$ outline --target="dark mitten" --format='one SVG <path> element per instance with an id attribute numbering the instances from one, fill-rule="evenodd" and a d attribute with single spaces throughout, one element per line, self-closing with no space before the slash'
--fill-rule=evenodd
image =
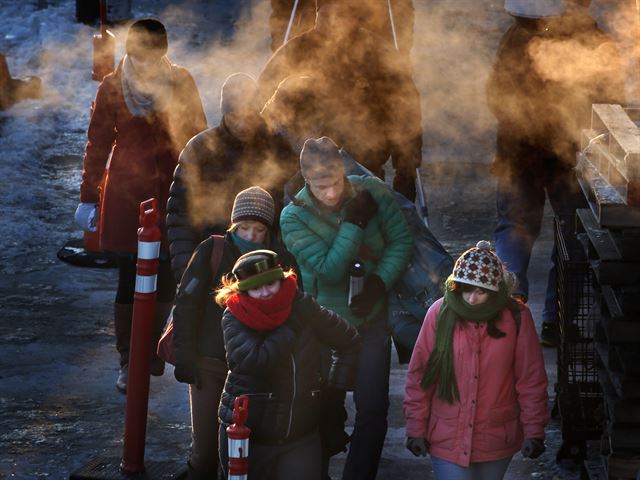
<path id="1" fill-rule="evenodd" d="M 528 438 L 524 440 L 523 445 L 521 449 L 521 453 L 523 457 L 528 458 L 535 459 L 539 457 L 545 450 L 544 439 L 536 438 Z"/>
<path id="2" fill-rule="evenodd" d="M 407 449 L 416 456 L 426 456 L 429 451 L 429 443 L 424 438 L 408 437 L 405 444 Z"/>
<path id="3" fill-rule="evenodd" d="M 346 204 L 345 209 L 344 221 L 355 224 L 356 225 L 363 229 L 367 227 L 368 221 L 378 212 L 378 204 L 368 190 L 360 190 L 353 199 Z"/>
<path id="4" fill-rule="evenodd" d="M 190 363 L 185 363 L 177 362 L 174 371 L 174 375 L 177 381 L 198 386 L 198 377 L 197 370 L 194 364 Z"/>
<path id="5" fill-rule="evenodd" d="M 319 430 L 321 438 L 323 453 L 326 457 L 330 457 L 346 450 L 346 447 L 350 440 L 350 436 L 345 432 L 344 427 L 347 417 L 347 413 L 344 406 L 345 398 L 345 392 L 331 387 L 326 387 L 321 394 L 321 401 L 319 423 Z"/>
<path id="6" fill-rule="evenodd" d="M 386 296 L 386 287 L 382 279 L 377 274 L 373 274 L 365 279 L 364 287 L 362 293 L 355 296 L 352 299 L 350 307 L 353 313 L 358 316 L 367 316 L 372 310 L 374 306 L 378 301 Z"/>

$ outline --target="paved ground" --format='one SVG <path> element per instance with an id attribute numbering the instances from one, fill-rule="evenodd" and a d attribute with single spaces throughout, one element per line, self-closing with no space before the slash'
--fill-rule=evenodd
<path id="1" fill-rule="evenodd" d="M 98 454 L 121 455 L 124 399 L 114 387 L 117 366 L 111 312 L 116 279 L 114 270 L 78 269 L 56 261 L 56 252 L 67 239 L 77 235 L 72 219 L 78 196 L 82 154 L 89 106 L 97 85 L 88 81 L 92 29 L 73 25 L 73 1 L 27 2 L 0 1 L 0 31 L 7 32 L 0 42 L 16 74 L 39 73 L 47 89 L 45 100 L 19 105 L 0 117 L 0 201 L 2 205 L 0 245 L 0 478 L 30 479 L 63 478 Z M 490 240 L 495 220 L 494 185 L 487 169 L 493 152 L 494 125 L 484 105 L 483 86 L 496 43 L 509 20 L 501 10 L 502 0 L 437 1 L 419 7 L 415 48 L 416 78 L 422 94 L 425 132 L 424 171 L 433 231 L 454 255 L 484 238 Z M 266 18 L 269 2 L 259 0 L 253 10 L 232 7 L 233 2 L 188 0 L 169 2 L 135 1 L 135 16 L 153 14 L 167 20 L 175 59 L 191 68 L 201 89 L 210 123 L 216 123 L 219 85 L 227 74 L 241 69 L 255 74 L 267 55 Z M 185 387 L 175 381 L 170 368 L 162 378 L 152 378 L 148 420 L 147 459 L 181 462 L 187 458 L 189 443 L 188 395 Z M 391 378 L 390 426 L 378 478 L 431 479 L 428 460 L 414 458 L 403 447 L 404 436 L 401 409 L 405 369 L 394 363 Z M 560 442 L 557 420 L 548 427 L 548 452 L 535 462 L 515 457 L 506 478 L 578 479 L 577 469 L 557 467 L 553 459 Z M 530 273 L 532 288 L 530 305 L 539 323 L 551 246 L 550 215 L 546 215 L 542 236 L 535 249 Z M 552 386 L 555 376 L 555 351 L 547 350 L 546 363 Z M 344 458 L 338 456 L 331 469 L 337 476 Z"/>

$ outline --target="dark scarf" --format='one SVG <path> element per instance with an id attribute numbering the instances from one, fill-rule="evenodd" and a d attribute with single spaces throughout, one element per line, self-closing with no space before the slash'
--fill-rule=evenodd
<path id="1" fill-rule="evenodd" d="M 295 275 L 292 275 L 282 281 L 280 289 L 274 296 L 268 299 L 258 299 L 250 297 L 247 293 L 240 292 L 233 294 L 227 301 L 226 305 L 234 316 L 242 323 L 252 329 L 257 331 L 264 332 L 271 331 L 285 323 L 291 313 L 293 301 L 297 290 L 297 283 Z"/>
<path id="2" fill-rule="evenodd" d="M 263 249 L 268 246 L 264 243 L 257 243 L 246 240 L 239 236 L 236 232 L 232 232 L 231 235 L 234 245 L 238 248 L 242 255 L 243 254 L 256 250 Z"/>
<path id="3" fill-rule="evenodd" d="M 488 332 L 491 336 L 498 337 L 505 335 L 494 326 L 502 311 L 507 305 L 510 296 L 503 281 L 500 285 L 500 291 L 488 302 L 478 305 L 471 305 L 464 301 L 461 295 L 455 293 L 452 289 L 453 281 L 450 276 L 447 281 L 444 296 L 444 300 L 439 311 L 436 326 L 436 338 L 434 348 L 429 358 L 424 376 L 421 382 L 421 387 L 426 388 L 433 384 L 438 382 L 438 396 L 452 405 L 454 399 L 459 401 L 459 392 L 455 373 L 453 357 L 453 340 L 454 332 L 457 321 L 471 321 L 479 323 L 488 322 Z"/>

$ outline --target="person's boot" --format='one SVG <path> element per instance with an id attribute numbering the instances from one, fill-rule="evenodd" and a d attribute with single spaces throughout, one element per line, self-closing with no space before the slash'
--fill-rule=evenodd
<path id="1" fill-rule="evenodd" d="M 558 328 L 557 323 L 543 321 L 541 330 L 540 339 L 540 343 L 545 347 L 557 347 L 558 343 Z"/>
<path id="2" fill-rule="evenodd" d="M 155 321 L 151 347 L 150 374 L 154 376 L 162 376 L 165 368 L 165 362 L 157 354 L 157 348 L 158 342 L 162 334 L 169 315 L 173 306 L 173 302 L 156 302 L 156 308 Z"/>
<path id="3" fill-rule="evenodd" d="M 133 304 L 124 304 L 114 303 L 114 320 L 116 339 L 116 347 L 120 357 L 120 367 L 116 383 L 117 388 L 121 393 L 126 393 L 128 380 L 128 365 L 131 331 L 133 308 Z"/>

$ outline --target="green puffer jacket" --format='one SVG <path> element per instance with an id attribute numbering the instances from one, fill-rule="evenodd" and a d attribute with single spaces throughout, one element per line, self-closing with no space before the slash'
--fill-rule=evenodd
<path id="1" fill-rule="evenodd" d="M 306 185 L 296 196 L 295 200 L 282 211 L 280 224 L 283 239 L 289 251 L 294 255 L 302 273 L 305 291 L 313 296 L 319 304 L 334 311 L 355 326 L 359 326 L 375 317 L 386 305 L 386 298 L 381 298 L 367 317 L 357 317 L 348 308 L 349 268 L 355 257 L 365 261 L 366 275 L 377 274 L 389 290 L 405 269 L 410 258 L 413 239 L 402 213 L 385 185 L 377 177 L 359 176 L 349 176 L 345 201 L 340 212 L 332 211 L 321 207 Z M 378 204 L 378 211 L 364 230 L 354 224 L 341 221 L 345 212 L 344 208 L 360 189 L 368 190 Z"/>

